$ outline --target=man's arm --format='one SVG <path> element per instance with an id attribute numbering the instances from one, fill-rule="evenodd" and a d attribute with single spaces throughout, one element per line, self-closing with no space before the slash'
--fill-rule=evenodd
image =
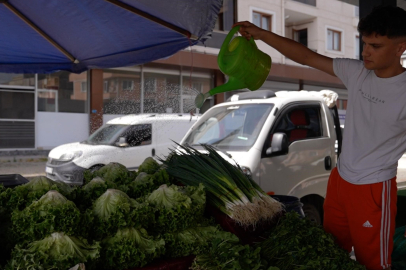
<path id="1" fill-rule="evenodd" d="M 274 48 L 282 54 L 294 61 L 303 65 L 306 65 L 325 72 L 333 76 L 336 76 L 334 72 L 333 65 L 333 59 L 322 55 L 315 52 L 309 49 L 305 46 L 295 41 L 278 35 L 260 28 L 249 22 L 248 21 L 235 23 L 233 27 L 240 25 L 240 29 L 239 30 L 240 34 L 248 39 L 252 38 L 261 40 L 269 45 Z"/>

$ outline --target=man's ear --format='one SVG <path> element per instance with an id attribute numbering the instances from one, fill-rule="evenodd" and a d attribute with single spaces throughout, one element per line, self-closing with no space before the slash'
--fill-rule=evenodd
<path id="1" fill-rule="evenodd" d="M 400 56 L 398 57 L 402 56 L 406 49 L 406 40 L 401 42 L 397 45 L 399 45 L 398 47 L 397 56 Z"/>

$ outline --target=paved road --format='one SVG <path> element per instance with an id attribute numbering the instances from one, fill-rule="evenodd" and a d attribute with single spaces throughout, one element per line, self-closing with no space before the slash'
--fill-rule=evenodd
<path id="1" fill-rule="evenodd" d="M 14 157 L 0 157 L 0 174 L 20 174 L 25 177 L 34 177 L 40 175 L 45 175 L 45 166 L 47 158 L 46 156 L 16 156 Z M 406 153 L 399 162 L 398 167 L 398 171 L 397 180 L 399 188 L 406 189 Z"/>

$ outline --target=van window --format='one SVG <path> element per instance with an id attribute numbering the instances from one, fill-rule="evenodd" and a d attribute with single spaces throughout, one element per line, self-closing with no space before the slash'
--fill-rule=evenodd
<path id="1" fill-rule="evenodd" d="M 274 105 L 272 104 L 240 104 L 214 108 L 204 114 L 199 125 L 198 124 L 183 142 L 193 146 L 197 146 L 201 144 L 209 144 L 225 150 L 248 150 L 255 142 L 268 116 Z"/>
<path id="2" fill-rule="evenodd" d="M 138 125 L 134 125 L 128 128 L 120 137 L 125 137 L 130 147 L 140 146 L 143 145 L 148 145 L 152 143 L 152 125 L 150 124 L 142 124 Z M 117 143 L 118 141 L 120 139 L 117 139 Z"/>
<path id="3" fill-rule="evenodd" d="M 273 133 L 280 132 L 284 133 L 287 135 L 289 143 L 299 140 L 317 138 L 322 136 L 322 132 L 320 110 L 320 106 L 313 106 L 311 107 L 296 107 L 291 109 L 287 111 L 279 118 L 275 129 Z"/>
<path id="4" fill-rule="evenodd" d="M 116 136 L 121 133 L 126 129 L 128 128 L 128 125 L 105 125 L 100 128 L 92 134 L 90 135 L 88 139 L 82 142 L 83 143 L 88 144 L 92 144 L 96 145 L 101 144 L 111 144 L 112 140 L 114 140 Z"/>

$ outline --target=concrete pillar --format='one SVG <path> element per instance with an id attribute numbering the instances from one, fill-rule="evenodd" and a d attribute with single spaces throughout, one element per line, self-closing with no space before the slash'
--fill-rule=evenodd
<path id="1" fill-rule="evenodd" d="M 103 70 L 99 69 L 91 69 L 90 72 L 90 89 L 89 102 L 90 106 L 89 117 L 89 130 L 90 134 L 91 134 L 103 125 Z"/>

